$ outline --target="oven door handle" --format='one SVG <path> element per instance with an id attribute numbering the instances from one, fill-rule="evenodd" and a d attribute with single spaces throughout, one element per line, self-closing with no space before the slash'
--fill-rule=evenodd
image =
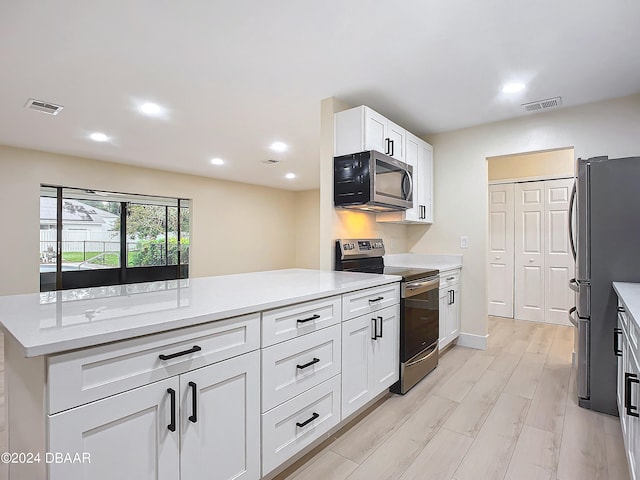
<path id="1" fill-rule="evenodd" d="M 428 347 L 428 348 L 424 355 L 417 359 L 409 363 L 405 364 L 405 368 L 413 366 L 424 361 L 428 359 L 438 346 L 438 342 L 435 342 L 432 346 Z"/>
<path id="2" fill-rule="evenodd" d="M 434 278 L 419 282 L 409 282 L 404 284 L 405 295 L 404 296 L 408 297 L 416 295 L 423 292 L 439 288 L 439 276 Z"/>

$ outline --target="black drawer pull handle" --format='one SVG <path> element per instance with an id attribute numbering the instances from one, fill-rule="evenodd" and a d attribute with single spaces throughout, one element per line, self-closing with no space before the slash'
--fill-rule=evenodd
<path id="1" fill-rule="evenodd" d="M 316 419 L 320 416 L 319 414 L 314 412 L 311 417 L 307 420 L 303 422 L 298 422 L 297 421 L 296 426 L 302 428 L 304 427 Z"/>
<path id="2" fill-rule="evenodd" d="M 171 401 L 170 405 L 171 411 L 171 422 L 167 427 L 170 432 L 175 432 L 176 428 L 176 393 L 174 389 L 168 387 L 167 392 L 170 396 Z"/>
<path id="3" fill-rule="evenodd" d="M 620 349 L 619 342 L 619 337 L 622 333 L 622 329 L 618 328 L 614 328 L 613 345 L 614 351 L 614 355 L 620 357 L 622 357 L 622 350 Z"/>
<path id="4" fill-rule="evenodd" d="M 192 348 L 187 350 L 168 355 L 162 354 L 159 355 L 159 359 L 164 361 L 175 358 L 181 356 L 186 355 L 200 351 L 201 351 L 201 347 L 196 345 L 195 344 Z"/>
<path id="5" fill-rule="evenodd" d="M 299 319 L 298 318 L 297 323 L 304 323 L 315 320 L 320 318 L 320 315 L 316 314 L 314 314 L 314 315 L 305 319 Z"/>
<path id="6" fill-rule="evenodd" d="M 382 338 L 383 336 L 383 318 L 384 317 L 380 316 L 378 317 L 377 317 L 380 322 L 380 331 L 379 335 L 376 333 L 377 338 Z"/>
<path id="7" fill-rule="evenodd" d="M 633 383 L 640 384 L 636 374 L 629 373 L 625 373 L 625 405 L 626 412 L 628 416 L 636 417 L 640 416 L 638 412 L 638 406 L 631 405 L 631 384 Z"/>
<path id="8" fill-rule="evenodd" d="M 320 359 L 314 357 L 313 360 L 305 364 L 301 365 L 298 364 L 297 367 L 299 369 L 304 369 L 321 361 L 320 360 Z"/>
<path id="9" fill-rule="evenodd" d="M 195 382 L 190 381 L 188 384 L 191 387 L 192 391 L 192 415 L 187 418 L 193 423 L 197 423 L 197 386 Z"/>
<path id="10" fill-rule="evenodd" d="M 624 307 L 620 306 L 617 307 L 617 312 L 625 312 L 625 311 Z"/>
<path id="11" fill-rule="evenodd" d="M 371 303 L 372 303 L 383 300 L 385 298 L 382 296 L 380 296 L 374 299 L 369 299 L 368 302 Z"/>

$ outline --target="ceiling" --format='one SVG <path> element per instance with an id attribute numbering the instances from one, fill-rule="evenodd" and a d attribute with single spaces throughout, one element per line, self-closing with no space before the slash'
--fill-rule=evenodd
<path id="1" fill-rule="evenodd" d="M 640 92 L 640 2 L 636 0 L 494 0 L 490 1 L 388 0 L 263 1 L 251 0 L 135 0 L 55 0 L 1 0 L 0 11 L 0 144 L 4 144 L 296 190 L 317 188 L 319 168 L 320 100 L 333 96 L 352 105 L 366 104 L 420 136 L 525 115 L 519 104 L 560 95 L 566 107 Z M 53 117 L 23 108 L 29 97 L 64 105 L 64 111 Z M 136 109 L 147 100 L 167 109 L 160 117 L 146 117 Z M 528 84 L 523 93 L 501 94 L 501 86 L 511 80 Z M 98 130 L 111 136 L 105 143 L 92 142 L 87 135 Z M 268 148 L 276 140 L 288 143 L 289 151 L 277 154 Z M 222 167 L 209 164 L 213 156 L 227 161 Z M 282 160 L 276 165 L 261 164 L 266 159 Z M 288 171 L 298 175 L 293 181 L 283 178 Z"/>

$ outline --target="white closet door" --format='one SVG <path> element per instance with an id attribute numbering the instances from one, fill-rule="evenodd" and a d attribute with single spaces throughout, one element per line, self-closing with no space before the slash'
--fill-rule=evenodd
<path id="1" fill-rule="evenodd" d="M 533 321 L 544 321 L 545 313 L 544 264 L 544 182 L 516 183 L 515 193 L 515 318 Z"/>
<path id="2" fill-rule="evenodd" d="M 569 325 L 568 316 L 568 310 L 573 303 L 572 293 L 568 285 L 574 271 L 574 262 L 570 250 L 568 232 L 569 199 L 573 181 L 572 179 L 560 179 L 562 180 L 545 181 L 545 213 L 546 233 L 544 262 L 545 274 L 545 307 L 546 311 L 544 321 L 549 323 Z"/>
<path id="3" fill-rule="evenodd" d="M 489 247 L 488 270 L 489 275 L 488 296 L 488 311 L 489 315 L 513 318 L 514 313 L 513 298 L 514 276 L 514 183 L 509 184 L 489 185 Z"/>

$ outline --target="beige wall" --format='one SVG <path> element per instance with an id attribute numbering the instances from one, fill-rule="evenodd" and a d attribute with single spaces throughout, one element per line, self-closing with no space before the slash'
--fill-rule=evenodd
<path id="1" fill-rule="evenodd" d="M 352 107 L 332 97 L 321 101 L 321 139 L 320 162 L 320 268 L 331 271 L 334 267 L 334 256 L 335 240 L 339 238 L 383 238 L 387 253 L 404 253 L 408 250 L 407 239 L 407 226 L 399 224 L 377 223 L 375 214 L 362 212 L 335 209 L 333 203 L 333 163 L 334 141 L 334 114 Z"/>
<path id="2" fill-rule="evenodd" d="M 425 139 L 434 146 L 434 183 L 435 199 L 434 223 L 428 231 L 408 230 L 408 243 L 410 251 L 418 253 L 456 253 L 464 255 L 461 298 L 462 316 L 461 332 L 483 335 L 487 332 L 487 319 L 486 259 L 488 215 L 487 205 L 488 185 L 487 157 L 535 151 L 574 147 L 576 157 L 607 155 L 614 157 L 640 155 L 640 145 L 637 140 L 640 133 L 640 94 L 608 101 L 521 117 L 517 119 L 434 135 Z M 468 235 L 470 244 L 466 250 L 459 249 L 460 235 Z"/>
<path id="3" fill-rule="evenodd" d="M 294 267 L 296 263 L 295 239 L 297 234 L 297 219 L 302 218 L 296 207 L 300 195 L 307 203 L 307 194 L 161 171 L 23 149 L 0 146 L 0 199 L 3 206 L 0 217 L 5 232 L 2 236 L 2 274 L 0 278 L 0 295 L 39 291 L 39 189 L 41 183 L 101 190 L 187 198 L 192 199 L 192 237 L 190 275 L 193 277 Z"/>
<path id="4" fill-rule="evenodd" d="M 505 180 L 511 180 L 535 177 L 564 177 L 573 175 L 575 158 L 573 148 L 556 150 L 494 157 L 488 158 L 488 181 Z"/>
<path id="5" fill-rule="evenodd" d="M 320 214 L 320 190 L 316 190 L 296 192 L 295 211 L 296 235 L 296 261 L 295 263 L 298 268 L 304 268 L 319 269 L 319 263 Z"/>

